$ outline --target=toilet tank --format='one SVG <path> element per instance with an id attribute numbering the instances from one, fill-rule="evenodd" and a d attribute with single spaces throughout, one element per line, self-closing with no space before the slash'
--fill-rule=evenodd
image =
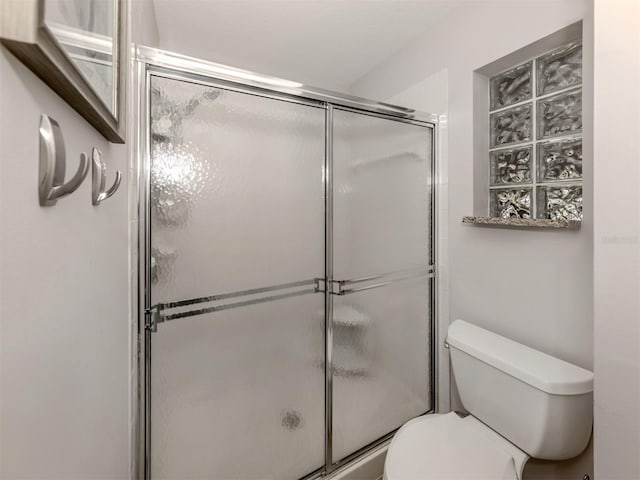
<path id="1" fill-rule="evenodd" d="M 461 320 L 456 320 L 449 326 L 447 342 L 450 347 L 451 365 L 462 404 L 468 412 L 534 458 L 553 460 L 569 459 L 578 455 L 586 448 L 591 435 L 593 416 L 593 373 L 589 371 L 526 346 Z"/>

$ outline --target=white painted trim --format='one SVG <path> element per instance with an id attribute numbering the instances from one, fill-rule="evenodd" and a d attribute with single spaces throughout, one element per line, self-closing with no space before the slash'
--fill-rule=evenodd
<path id="1" fill-rule="evenodd" d="M 436 350 L 436 366 L 437 370 L 436 383 L 436 403 L 435 408 L 437 413 L 444 413 L 450 411 L 451 407 L 450 398 L 450 370 L 449 351 L 444 346 L 449 324 L 449 269 L 448 226 L 449 217 L 448 198 L 448 115 L 441 113 L 436 131 L 437 139 L 436 160 L 436 213 L 435 217 L 437 237 L 436 242 L 436 273 L 437 281 L 436 318 L 437 326 L 433 346 Z"/>

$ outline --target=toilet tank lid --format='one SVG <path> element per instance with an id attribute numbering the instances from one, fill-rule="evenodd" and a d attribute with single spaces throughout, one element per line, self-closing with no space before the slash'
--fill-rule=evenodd
<path id="1" fill-rule="evenodd" d="M 448 331 L 447 342 L 450 346 L 462 351 L 538 389 L 550 394 L 563 395 L 574 395 L 588 393 L 593 391 L 593 373 L 587 370 L 534 349 L 494 333 L 461 320 L 456 320 L 449 327 Z"/>

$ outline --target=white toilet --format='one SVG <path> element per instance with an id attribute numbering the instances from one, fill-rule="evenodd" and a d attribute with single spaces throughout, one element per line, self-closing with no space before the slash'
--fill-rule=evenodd
<path id="1" fill-rule="evenodd" d="M 450 347 L 451 365 L 462 404 L 470 414 L 463 418 L 455 413 L 425 415 L 408 422 L 397 432 L 390 445 L 384 467 L 384 480 L 471 480 L 521 480 L 525 463 L 531 457 L 549 460 L 562 460 L 578 456 L 586 447 L 591 436 L 593 411 L 593 373 L 463 321 L 458 319 L 449 326 L 447 341 Z"/>

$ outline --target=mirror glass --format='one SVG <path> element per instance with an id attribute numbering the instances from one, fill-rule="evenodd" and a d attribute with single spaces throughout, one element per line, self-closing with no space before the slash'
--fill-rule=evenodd
<path id="1" fill-rule="evenodd" d="M 117 44 L 114 40 L 117 31 L 118 5 L 118 0 L 44 0 L 44 17 L 46 25 L 86 79 L 97 95 L 113 114 L 117 118 L 116 104 L 117 94 Z"/>

